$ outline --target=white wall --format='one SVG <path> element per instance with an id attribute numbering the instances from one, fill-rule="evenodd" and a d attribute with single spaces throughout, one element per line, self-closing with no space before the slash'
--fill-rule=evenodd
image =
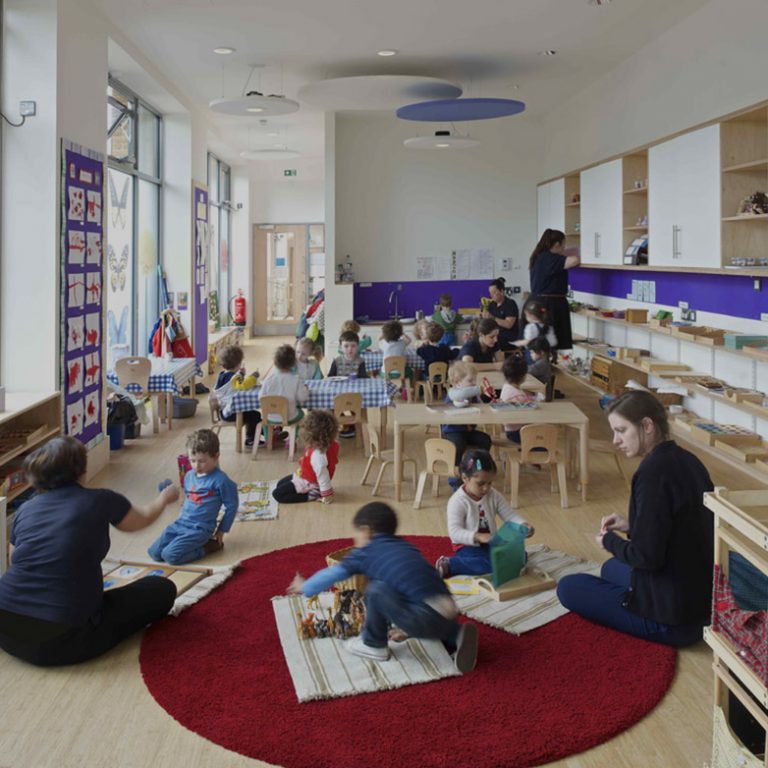
<path id="1" fill-rule="evenodd" d="M 285 224 L 322 222 L 325 218 L 325 184 L 322 178 L 304 180 L 299 177 L 282 177 L 277 179 L 269 178 L 254 179 L 250 186 L 250 201 L 251 221 L 256 224 L 264 223 Z"/>
<path id="2" fill-rule="evenodd" d="M 252 231 L 249 214 L 250 206 L 250 178 L 239 169 L 233 169 L 232 176 L 232 202 L 244 206 L 231 214 L 231 251 L 233 255 L 231 262 L 231 283 L 234 296 L 239 288 L 244 290 L 248 308 L 253 306 L 252 251 Z M 253 311 L 248 310 L 251 316 Z"/>
<path id="3" fill-rule="evenodd" d="M 537 239 L 535 182 L 541 177 L 539 125 L 527 115 L 471 124 L 471 135 L 483 141 L 480 147 L 455 151 L 421 151 L 404 148 L 403 140 L 435 130 L 435 126 L 402 121 L 389 114 L 342 114 L 336 118 L 336 262 L 350 253 L 357 281 L 412 280 L 416 278 L 416 256 L 450 255 L 453 249 L 483 247 L 495 250 L 497 276 L 504 274 L 509 283 L 528 287 L 526 261 Z M 505 274 L 499 269 L 502 257 L 512 260 L 512 269 Z"/>
<path id="4" fill-rule="evenodd" d="M 766 30 L 768 26 L 768 4 L 763 0 L 712 0 L 708 4 L 666 32 L 588 88 L 576 94 L 547 116 L 544 123 L 545 152 L 538 180 L 550 178 L 656 140 L 768 98 L 768 82 L 765 75 Z"/>

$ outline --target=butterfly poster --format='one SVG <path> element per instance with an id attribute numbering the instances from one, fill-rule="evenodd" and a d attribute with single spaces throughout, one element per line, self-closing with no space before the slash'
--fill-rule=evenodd
<path id="1" fill-rule="evenodd" d="M 124 245 L 119 257 L 117 255 L 111 244 L 108 247 L 108 260 L 110 285 L 113 292 L 125 290 L 128 263 L 129 257 L 129 249 L 128 244 Z"/>
<path id="2" fill-rule="evenodd" d="M 108 173 L 108 181 L 110 200 L 110 211 L 112 226 L 121 229 L 125 229 L 127 221 L 127 217 L 129 186 L 131 179 L 127 174 L 116 172 L 109 168 Z"/>

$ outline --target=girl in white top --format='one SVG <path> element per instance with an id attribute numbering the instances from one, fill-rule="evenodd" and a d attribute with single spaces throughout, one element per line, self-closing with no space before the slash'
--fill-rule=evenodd
<path id="1" fill-rule="evenodd" d="M 308 389 L 296 373 L 292 372 L 296 365 L 296 351 L 289 345 L 282 345 L 276 349 L 273 360 L 274 368 L 264 380 L 260 393 L 260 398 L 270 395 L 284 396 L 288 401 L 288 410 L 289 424 L 299 421 L 304 415 L 303 410 L 298 406 L 307 402 L 309 395 Z M 263 413 L 264 419 L 268 421 L 280 421 L 279 415 Z"/>
<path id="2" fill-rule="evenodd" d="M 316 343 L 307 337 L 303 337 L 296 342 L 296 372 L 301 380 L 304 382 L 311 380 L 318 380 L 323 378 L 322 372 L 316 358 L 312 356 L 316 354 Z"/>
<path id="3" fill-rule="evenodd" d="M 547 308 L 540 302 L 535 300 L 531 300 L 524 306 L 524 312 L 526 323 L 523 333 L 523 339 L 515 342 L 517 347 L 526 346 L 534 339 L 540 336 L 544 336 L 549 343 L 551 348 L 557 348 L 557 337 L 552 326 L 549 324 Z"/>
<path id="4" fill-rule="evenodd" d="M 502 367 L 505 382 L 501 390 L 499 399 L 506 403 L 526 404 L 534 401 L 538 398 L 530 393 L 523 390 L 521 386 L 526 377 L 528 370 L 528 366 L 522 351 L 514 351 L 505 360 Z M 520 444 L 520 430 L 523 425 L 519 424 L 505 424 L 504 427 L 508 440 Z"/>
<path id="5" fill-rule="evenodd" d="M 472 450 L 466 453 L 460 465 L 462 485 L 450 498 L 447 508 L 448 531 L 454 551 L 453 557 L 441 556 L 434 565 L 442 578 L 460 574 L 473 575 L 487 574 L 492 571 L 489 543 L 497 529 L 496 520 L 497 515 L 505 522 L 510 521 L 528 527 L 527 537 L 533 536 L 534 528 L 530 523 L 512 510 L 505 497 L 492 486 L 497 471 L 496 464 L 488 451 Z"/>

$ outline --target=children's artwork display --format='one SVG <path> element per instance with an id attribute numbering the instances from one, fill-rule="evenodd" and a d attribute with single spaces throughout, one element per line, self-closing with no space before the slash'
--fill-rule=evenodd
<path id="1" fill-rule="evenodd" d="M 101 331 L 104 316 L 102 290 L 104 218 L 102 205 L 104 189 L 104 156 L 64 140 L 62 144 L 61 229 L 61 247 L 60 251 L 61 281 L 66 290 L 62 292 L 61 317 L 61 388 L 63 393 L 64 431 L 89 446 L 103 440 L 102 336 Z"/>
<path id="2" fill-rule="evenodd" d="M 206 187 L 193 182 L 194 261 L 192 306 L 193 310 L 193 338 L 195 357 L 198 363 L 202 363 L 208 359 L 207 339 L 208 325 L 209 258 L 211 235 L 208 218 L 209 210 L 208 193 Z"/>
<path id="3" fill-rule="evenodd" d="M 238 487 L 239 499 L 239 505 L 236 519 L 241 521 L 264 520 L 276 519 L 278 515 L 278 504 L 272 496 L 272 492 L 276 486 L 277 481 L 257 481 L 241 483 Z"/>

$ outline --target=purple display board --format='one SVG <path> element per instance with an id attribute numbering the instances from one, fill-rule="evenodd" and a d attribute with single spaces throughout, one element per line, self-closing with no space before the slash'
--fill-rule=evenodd
<path id="1" fill-rule="evenodd" d="M 60 368 L 64 432 L 91 446 L 103 440 L 103 345 L 102 341 L 103 321 L 102 283 L 103 279 L 104 187 L 104 155 L 62 140 L 61 282 L 62 286 L 61 317 L 61 363 Z"/>
<path id="2" fill-rule="evenodd" d="M 768 269 L 765 279 L 730 274 L 657 272 L 649 269 L 620 270 L 576 268 L 569 271 L 569 281 L 571 290 L 623 299 L 632 292 L 632 280 L 655 281 L 655 304 L 677 306 L 679 301 L 687 301 L 690 309 L 759 320 L 761 313 L 768 312 Z M 754 289 L 756 279 L 760 290 Z"/>
<path id="3" fill-rule="evenodd" d="M 204 363 L 208 357 L 208 295 L 210 232 L 208 217 L 209 209 L 207 188 L 197 183 L 193 183 L 194 258 L 193 291 L 193 340 L 195 357 L 198 363 Z"/>
<path id="4" fill-rule="evenodd" d="M 446 281 L 410 281 L 363 283 L 355 283 L 353 289 L 353 307 L 355 319 L 366 316 L 372 321 L 383 321 L 395 312 L 394 296 L 390 303 L 389 298 L 394 290 L 397 295 L 397 314 L 402 317 L 412 317 L 419 309 L 430 317 L 441 294 L 446 293 L 451 294 L 453 301 L 453 308 L 457 310 L 461 307 L 475 307 L 479 309 L 481 297 L 488 297 L 488 286 L 492 280 L 473 280 L 467 281 L 450 280 Z M 512 287 L 507 285 L 507 292 L 520 305 L 523 293 L 510 294 Z"/>

